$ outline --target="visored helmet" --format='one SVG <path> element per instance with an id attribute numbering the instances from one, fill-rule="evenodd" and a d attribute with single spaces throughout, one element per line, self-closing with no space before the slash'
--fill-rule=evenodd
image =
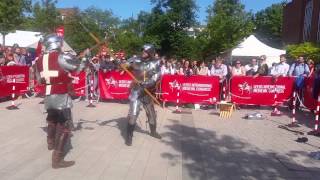
<path id="1" fill-rule="evenodd" d="M 51 35 L 47 35 L 44 39 L 44 45 L 46 49 L 46 51 L 59 50 L 62 48 L 63 39 L 60 37 L 54 34 L 49 34 Z"/>
<path id="2" fill-rule="evenodd" d="M 154 45 L 150 44 L 145 44 L 143 47 L 143 51 L 147 53 L 151 56 L 154 56 L 156 52 L 155 53 L 155 49 Z"/>

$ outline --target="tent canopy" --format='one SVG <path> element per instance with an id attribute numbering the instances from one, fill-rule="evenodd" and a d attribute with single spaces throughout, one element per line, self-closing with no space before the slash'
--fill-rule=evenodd
<path id="1" fill-rule="evenodd" d="M 239 57 L 243 56 L 248 57 L 257 57 L 262 55 L 266 55 L 267 57 L 267 64 L 270 65 L 273 63 L 278 62 L 279 62 L 279 57 L 281 54 L 285 54 L 286 52 L 285 50 L 281 50 L 279 49 L 273 48 L 263 43 L 257 39 L 254 35 L 251 35 L 247 38 L 234 49 L 232 51 L 231 56 L 235 56 Z"/>
<path id="2" fill-rule="evenodd" d="M 40 32 L 24 31 L 17 30 L 16 32 L 7 34 L 5 37 L 5 45 L 8 46 L 14 46 L 12 45 L 17 44 L 20 46 L 18 47 L 32 48 L 36 48 L 39 40 L 42 38 L 43 38 L 43 36 Z M 63 45 L 63 51 L 69 51 L 74 52 L 74 51 L 64 40 Z M 0 40 L 2 40 L 2 36 L 0 33 Z"/>

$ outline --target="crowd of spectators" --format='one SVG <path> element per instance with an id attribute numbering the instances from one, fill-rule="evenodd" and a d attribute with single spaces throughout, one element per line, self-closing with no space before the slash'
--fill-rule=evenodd
<path id="1" fill-rule="evenodd" d="M 193 75 L 212 76 L 218 76 L 220 79 L 220 83 L 226 82 L 225 80 L 229 79 L 235 76 L 251 76 L 255 78 L 261 76 L 271 76 L 275 77 L 284 76 L 292 76 L 296 77 L 296 87 L 303 87 L 303 81 L 304 77 L 311 77 L 315 72 L 315 62 L 311 59 L 306 59 L 302 56 L 298 57 L 290 66 L 286 61 L 286 55 L 280 55 L 278 63 L 273 63 L 271 67 L 268 67 L 267 62 L 267 58 L 264 54 L 258 58 L 252 58 L 250 63 L 244 65 L 241 60 L 237 59 L 231 63 L 228 63 L 221 57 L 212 58 L 209 62 L 192 60 L 194 61 L 183 58 L 179 60 L 175 58 L 160 57 L 157 55 L 160 59 L 161 67 L 161 74 L 180 75 L 189 76 Z M 89 59 L 87 68 L 86 68 L 88 83 L 93 80 L 95 92 L 98 92 L 98 74 L 99 70 L 105 72 L 117 69 L 117 63 L 115 63 L 114 58 L 125 61 L 126 57 L 122 50 L 111 57 L 106 51 L 101 51 L 96 55 Z M 5 47 L 0 45 L 0 66 L 10 66 L 14 65 L 21 66 L 31 66 L 34 64 L 35 54 L 31 49 L 23 48 L 16 44 L 11 47 Z"/>
<path id="2" fill-rule="evenodd" d="M 34 61 L 35 57 L 34 51 L 33 51 L 30 49 L 20 47 L 18 46 L 20 45 L 16 44 L 11 47 L 5 47 L 0 44 L 0 66 L 10 66 L 14 65 L 21 66 L 32 66 L 32 62 Z"/>

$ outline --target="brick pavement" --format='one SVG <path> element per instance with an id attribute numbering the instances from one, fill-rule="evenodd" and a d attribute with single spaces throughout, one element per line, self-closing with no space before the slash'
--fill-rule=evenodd
<path id="1" fill-rule="evenodd" d="M 308 157 L 308 153 L 320 150 L 320 138 L 309 136 L 309 144 L 300 144 L 294 141 L 298 135 L 278 128 L 278 125 L 290 123 L 290 117 L 286 115 L 279 117 L 269 117 L 271 109 L 246 109 L 235 112 L 231 119 L 219 119 L 216 109 L 206 110 L 197 110 L 185 109 L 183 114 L 172 114 L 173 106 L 165 109 L 157 108 L 159 127 L 159 131 L 164 139 L 157 140 L 147 135 L 148 131 L 145 124 L 145 114 L 141 113 L 138 122 L 139 126 L 136 130 L 132 148 L 124 145 L 125 128 L 128 105 L 115 103 L 99 103 L 95 109 L 86 108 L 86 102 L 77 102 L 73 110 L 74 120 L 77 130 L 73 132 L 73 136 L 66 159 L 76 161 L 76 165 L 67 169 L 52 170 L 50 166 L 51 153 L 46 150 L 46 135 L 43 128 L 46 124 L 44 120 L 45 116 L 43 108 L 39 103 L 42 99 L 35 98 L 21 100 L 20 110 L 14 111 L 9 111 L 4 108 L 11 102 L 0 103 L 0 180 L 25 180 L 36 179 L 40 180 L 77 179 L 143 180 L 195 180 L 224 179 L 228 180 L 249 179 L 320 179 L 320 161 L 314 160 Z M 263 120 L 246 120 L 242 118 L 246 113 L 255 111 L 262 112 L 267 118 Z M 300 113 L 299 118 L 303 124 L 309 125 L 313 117 L 308 113 Z M 304 125 L 299 130 L 308 132 L 309 128 Z"/>

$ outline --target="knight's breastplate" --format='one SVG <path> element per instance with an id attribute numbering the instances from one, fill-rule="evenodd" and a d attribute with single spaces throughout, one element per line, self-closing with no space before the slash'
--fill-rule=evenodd
<path id="1" fill-rule="evenodd" d="M 37 62 L 37 67 L 40 73 L 40 76 L 42 80 L 42 83 L 46 85 L 46 95 L 57 94 L 63 94 L 68 93 L 68 86 L 71 82 L 71 80 L 68 75 L 68 74 L 65 70 L 61 68 L 58 62 L 59 53 L 57 52 L 51 52 L 49 53 L 45 53 L 42 57 L 41 56 Z"/>
<path id="2" fill-rule="evenodd" d="M 150 62 L 134 62 L 132 66 L 132 71 L 136 78 L 141 82 L 146 81 L 152 77 L 154 73 L 154 69 L 151 64 Z"/>

